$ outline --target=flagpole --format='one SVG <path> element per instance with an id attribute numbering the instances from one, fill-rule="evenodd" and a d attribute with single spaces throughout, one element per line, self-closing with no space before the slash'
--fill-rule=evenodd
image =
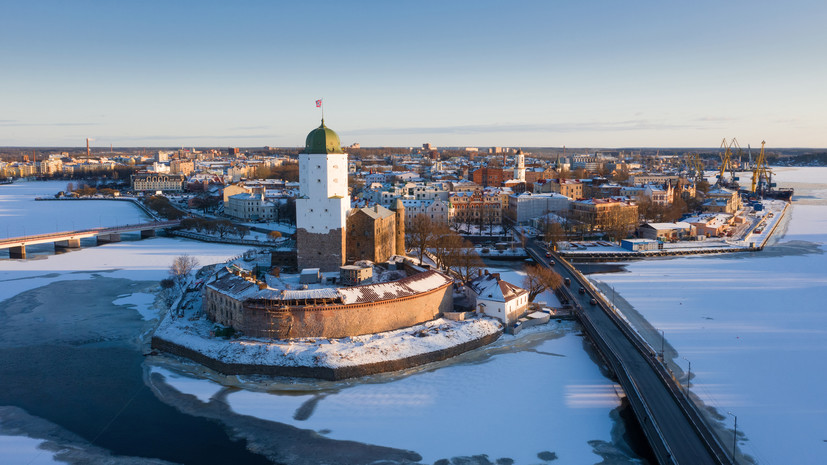
<path id="1" fill-rule="evenodd" d="M 322 97 L 321 102 L 321 107 L 320 105 L 322 116 L 322 121 L 324 118 L 324 100 Z"/>

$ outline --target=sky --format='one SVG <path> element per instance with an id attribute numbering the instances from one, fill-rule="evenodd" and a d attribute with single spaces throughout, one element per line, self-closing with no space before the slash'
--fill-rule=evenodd
<path id="1" fill-rule="evenodd" d="M 91 137 L 93 146 L 300 146 L 322 116 L 314 101 L 323 98 L 326 125 L 338 133 L 343 144 L 370 146 L 418 146 L 427 141 L 438 146 L 581 147 L 718 147 L 722 138 L 737 138 L 741 146 L 796 147 L 827 147 L 827 1 L 750 1 L 518 1 L 205 1 L 0 1 L 0 146 L 81 146 Z"/>

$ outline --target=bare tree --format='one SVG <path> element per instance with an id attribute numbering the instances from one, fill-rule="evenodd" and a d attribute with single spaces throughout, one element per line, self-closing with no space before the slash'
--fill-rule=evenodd
<path id="1" fill-rule="evenodd" d="M 523 281 L 523 286 L 529 293 L 529 302 L 533 302 L 538 295 L 547 289 L 556 290 L 562 283 L 562 277 L 551 269 L 541 265 L 534 264 L 525 266 L 524 271 L 527 274 Z"/>
<path id="2" fill-rule="evenodd" d="M 179 256 L 174 259 L 169 271 L 175 281 L 180 285 L 182 285 L 187 276 L 199 265 L 198 259 L 189 255 L 185 254 L 180 256 Z"/>
<path id="3" fill-rule="evenodd" d="M 219 233 L 219 237 L 223 239 L 225 235 L 234 231 L 235 230 L 235 226 L 231 221 L 227 220 L 222 220 L 214 223 L 215 231 Z"/>
<path id="4" fill-rule="evenodd" d="M 466 283 L 478 275 L 478 272 L 485 266 L 482 260 L 477 253 L 470 241 L 466 240 L 462 240 L 460 246 L 451 250 L 446 259 L 446 267 L 455 272 L 462 281 Z"/>
<path id="5" fill-rule="evenodd" d="M 240 239 L 242 239 L 247 235 L 250 233 L 250 228 L 244 225 L 236 225 L 234 230 L 235 234 L 239 236 Z"/>
<path id="6" fill-rule="evenodd" d="M 434 225 L 430 218 L 423 214 L 417 214 L 411 221 L 410 225 L 406 227 L 407 242 L 419 253 L 419 263 L 422 264 L 424 255 L 428 248 L 432 246 L 433 242 L 436 237 Z"/>
<path id="7" fill-rule="evenodd" d="M 559 222 L 550 221 L 545 223 L 544 232 L 544 240 L 553 246 L 556 246 L 557 243 L 565 239 L 565 231 Z"/>
<path id="8" fill-rule="evenodd" d="M 437 260 L 437 264 L 442 267 L 447 267 L 446 263 L 449 261 L 449 255 L 457 248 L 462 246 L 462 237 L 446 226 L 440 225 L 435 228 L 435 237 L 432 248 L 434 256 Z"/>

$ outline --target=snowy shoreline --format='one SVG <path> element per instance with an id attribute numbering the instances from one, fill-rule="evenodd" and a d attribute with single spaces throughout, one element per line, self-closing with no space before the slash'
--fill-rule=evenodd
<path id="1" fill-rule="evenodd" d="M 205 319 L 173 318 L 171 312 L 160 323 L 152 338 L 152 348 L 190 359 L 224 374 L 254 374 L 339 380 L 404 369 L 446 359 L 494 342 L 501 336 L 504 327 L 497 321 L 483 316 L 459 322 L 442 318 L 411 327 L 387 332 L 339 339 L 311 338 L 286 341 L 274 341 L 252 338 L 225 339 L 209 335 L 215 325 Z"/>

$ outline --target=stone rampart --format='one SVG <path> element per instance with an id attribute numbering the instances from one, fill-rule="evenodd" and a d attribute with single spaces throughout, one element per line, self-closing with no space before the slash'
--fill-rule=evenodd
<path id="1" fill-rule="evenodd" d="M 494 342 L 500 337 L 501 331 L 446 348 L 431 352 L 392 360 L 339 367 L 315 366 L 292 366 L 227 363 L 221 360 L 207 356 L 194 350 L 158 337 L 153 337 L 151 343 L 152 348 L 190 359 L 218 372 L 229 375 L 261 375 L 315 378 L 329 380 L 339 380 L 358 377 L 410 368 L 447 359 Z"/>
<path id="2" fill-rule="evenodd" d="M 444 312 L 450 312 L 453 307 L 452 284 L 448 283 L 435 289 L 406 297 L 353 304 L 312 305 L 291 307 L 282 306 L 277 302 L 271 302 L 264 300 L 245 300 L 240 317 L 232 319 L 239 324 L 235 328 L 252 337 L 283 338 L 316 337 L 337 338 L 383 332 L 414 325 L 437 318 Z"/>

